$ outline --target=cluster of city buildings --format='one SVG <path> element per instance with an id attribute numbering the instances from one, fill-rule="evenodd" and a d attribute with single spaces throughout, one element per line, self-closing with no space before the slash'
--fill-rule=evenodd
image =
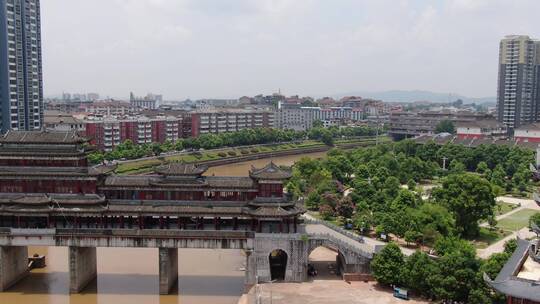
<path id="1" fill-rule="evenodd" d="M 531 38 L 523 35 L 511 35 L 504 38 L 500 41 L 498 87 L 496 108 L 494 113 L 481 113 L 474 111 L 465 111 L 457 109 L 447 109 L 435 111 L 427 110 L 412 112 L 393 112 L 390 116 L 390 126 L 389 133 L 396 139 L 421 136 L 436 136 L 436 126 L 443 121 L 451 121 L 456 128 L 456 138 L 460 140 L 472 140 L 487 139 L 494 141 L 503 139 L 512 144 L 540 143 L 540 71 L 540 41 Z"/>
<path id="2" fill-rule="evenodd" d="M 321 121 L 325 127 L 362 123 L 377 125 L 388 123 L 390 114 L 403 111 L 403 106 L 399 104 L 386 103 L 382 101 L 352 96 L 348 96 L 337 101 L 329 97 L 325 97 L 316 101 L 314 106 L 307 105 L 303 102 L 280 101 L 277 106 L 276 115 L 278 127 L 285 129 L 304 130 L 310 129 L 315 121 Z"/>
<path id="3" fill-rule="evenodd" d="M 276 108 L 263 104 L 247 104 L 243 106 L 208 106 L 190 110 L 179 110 L 169 106 L 157 106 L 154 98 L 137 98 L 132 95 L 130 102 L 113 100 L 89 102 L 80 102 L 73 106 L 69 103 L 49 103 L 45 112 L 44 127 L 49 130 L 77 130 L 92 140 L 93 144 L 106 151 L 110 151 L 123 142 L 128 139 L 137 144 L 152 143 L 174 142 L 180 138 L 201 136 L 202 134 L 232 132 L 248 128 L 272 128 L 291 129 L 301 131 L 311 129 L 315 121 L 321 121 L 324 127 L 363 124 L 381 124 L 388 121 L 390 111 L 400 111 L 402 106 L 389 104 L 379 101 L 357 97 L 347 97 L 337 101 L 326 97 L 321 105 L 313 106 L 302 106 L 303 99 L 295 98 L 300 104 L 287 99 L 279 100 Z"/>
<path id="4" fill-rule="evenodd" d="M 130 140 L 136 144 L 174 142 L 181 138 L 196 137 L 202 134 L 231 132 L 238 131 L 248 128 L 265 128 L 274 127 L 274 113 L 270 111 L 247 110 L 239 109 L 231 110 L 210 110 L 197 112 L 177 111 L 172 110 L 167 112 L 152 110 L 145 111 L 136 116 L 114 117 L 107 117 L 91 116 L 81 121 L 80 133 L 91 139 L 91 143 L 105 151 L 110 151 L 126 140 Z M 58 125 L 50 129 L 59 130 L 66 130 L 67 126 L 62 128 Z"/>
<path id="5" fill-rule="evenodd" d="M 95 101 L 100 99 L 100 97 L 99 93 L 75 93 L 63 92 L 62 95 L 62 100 L 65 101 L 74 102 L 78 102 Z"/>

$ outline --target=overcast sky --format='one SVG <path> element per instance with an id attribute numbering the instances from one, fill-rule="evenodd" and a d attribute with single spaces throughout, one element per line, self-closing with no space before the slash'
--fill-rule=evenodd
<path id="1" fill-rule="evenodd" d="M 130 90 L 141 96 L 148 92 L 163 93 L 165 99 L 213 97 L 236 97 L 261 93 L 271 94 L 279 89 L 287 95 L 321 95 L 355 91 L 410 90 L 414 89 L 463 94 L 474 97 L 495 96 L 499 39 L 508 34 L 524 34 L 540 38 L 540 0 L 245 0 L 41 0 L 44 85 L 46 95 L 55 95 L 63 92 L 98 92 L 103 96 L 128 97 Z"/>

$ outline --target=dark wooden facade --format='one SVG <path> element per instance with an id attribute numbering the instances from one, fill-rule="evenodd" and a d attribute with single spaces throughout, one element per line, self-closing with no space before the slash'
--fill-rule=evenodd
<path id="1" fill-rule="evenodd" d="M 290 172 L 271 163 L 263 168 L 253 168 L 247 177 L 205 176 L 206 166 L 182 163 L 171 163 L 156 169 L 154 175 L 128 176 L 114 174 L 114 167 L 105 165 L 88 167 L 87 154 L 92 150 L 85 139 L 72 132 L 38 132 L 12 131 L 0 138 L 0 226 L 22 228 L 68 227 L 83 228 L 129 228 L 138 227 L 142 229 L 242 229 L 263 232 L 296 232 L 297 216 L 304 211 L 283 190 L 283 182 L 290 177 Z"/>

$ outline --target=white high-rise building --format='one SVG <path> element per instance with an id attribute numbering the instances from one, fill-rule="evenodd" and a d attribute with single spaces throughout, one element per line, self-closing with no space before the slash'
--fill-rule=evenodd
<path id="1" fill-rule="evenodd" d="M 40 0 L 0 0 L 0 130 L 4 132 L 10 129 L 19 130 L 40 130 L 43 126 L 43 98 L 40 19 Z"/>
<path id="2" fill-rule="evenodd" d="M 498 120 L 511 129 L 537 121 L 540 117 L 540 41 L 532 39 L 528 36 L 520 35 L 507 36 L 500 42 L 497 110 Z"/>

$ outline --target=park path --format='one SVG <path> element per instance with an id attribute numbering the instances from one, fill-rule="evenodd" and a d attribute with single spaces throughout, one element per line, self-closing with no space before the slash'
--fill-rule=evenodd
<path id="1" fill-rule="evenodd" d="M 518 208 L 514 209 L 507 213 L 500 215 L 496 217 L 497 220 L 502 219 L 512 214 L 524 209 L 532 209 L 539 210 L 540 212 L 540 208 L 533 199 L 523 199 L 511 197 L 503 196 L 501 196 L 496 198 L 497 201 L 500 201 L 511 204 L 520 205 Z"/>
<path id="2" fill-rule="evenodd" d="M 523 199 L 511 197 L 503 196 L 501 196 L 496 198 L 497 203 L 498 202 L 504 202 L 509 204 L 518 205 L 520 206 L 506 213 L 496 216 L 496 220 L 498 221 L 507 217 L 515 213 L 524 209 L 536 209 L 540 210 L 540 209 L 534 200 L 530 199 Z M 488 222 L 484 222 L 479 225 L 482 227 L 488 227 Z"/>
<path id="3" fill-rule="evenodd" d="M 514 232 L 502 239 L 492 244 L 486 248 L 477 250 L 477 256 L 481 258 L 485 259 L 489 258 L 492 254 L 496 253 L 500 253 L 504 251 L 504 245 L 507 241 L 518 237 L 522 239 L 530 238 L 535 236 L 536 234 L 531 231 L 527 226 L 523 228 Z"/>
<path id="4" fill-rule="evenodd" d="M 533 237 L 536 235 L 530 231 L 528 227 L 525 227 L 517 231 L 512 232 L 511 234 L 500 240 L 492 244 L 486 248 L 477 250 L 477 255 L 481 258 L 487 259 L 490 256 L 495 253 L 499 253 L 504 251 L 504 245 L 506 241 L 513 239 L 517 237 L 524 239 Z M 496 217 L 497 221 L 505 218 L 521 210 L 526 209 L 531 209 L 540 211 L 540 206 L 532 199 L 523 199 L 505 196 L 501 196 L 496 198 L 497 201 L 501 201 L 506 203 L 520 205 L 519 207 L 514 209 L 507 213 L 500 215 Z M 483 223 L 480 225 L 485 227 L 489 224 Z"/>

